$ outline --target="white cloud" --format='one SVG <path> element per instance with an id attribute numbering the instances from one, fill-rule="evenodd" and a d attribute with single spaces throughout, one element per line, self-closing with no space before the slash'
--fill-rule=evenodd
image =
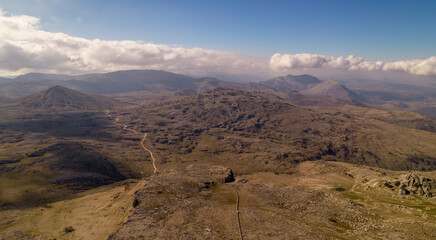
<path id="1" fill-rule="evenodd" d="M 416 75 L 436 76 L 436 56 L 425 59 L 420 59 L 392 62 L 367 62 L 362 58 L 351 55 L 347 57 L 340 57 L 326 56 L 306 53 L 293 55 L 277 53 L 271 56 L 269 64 L 266 58 L 249 56 L 232 52 L 183 47 L 149 43 L 138 41 L 110 41 L 75 37 L 62 33 L 47 32 L 42 29 L 38 18 L 24 15 L 12 15 L 0 10 L 0 76 L 11 76 L 29 72 L 72 73 L 103 72 L 132 69 L 156 69 L 188 74 L 201 75 L 217 74 L 246 75 L 268 77 L 280 74 L 270 70 L 281 71 L 301 70 L 309 72 L 316 69 L 339 70 L 357 70 L 374 72 L 379 71 L 398 71 Z"/>
<path id="2" fill-rule="evenodd" d="M 247 56 L 231 52 L 208 50 L 197 48 L 187 48 L 158 44 L 147 43 L 139 41 L 108 41 L 96 39 L 92 40 L 71 36 L 61 33 L 51 33 L 41 29 L 39 19 L 31 16 L 18 16 L 10 15 L 0 9 L 0 75 L 15 75 L 31 71 L 63 73 L 98 72 L 132 69 L 158 69 L 191 74 L 207 74 L 213 72 L 219 72 L 231 74 L 241 74 L 268 71 L 267 59 Z"/>
<path id="3" fill-rule="evenodd" d="M 389 62 L 380 62 L 382 61 L 372 62 L 364 61 L 363 57 L 356 57 L 352 55 L 345 57 L 341 56 L 339 57 L 318 55 L 306 53 L 298 54 L 283 54 L 277 53 L 270 57 L 270 67 L 275 70 L 280 71 L 286 71 L 298 69 L 319 69 L 323 68 L 328 69 L 342 69 L 351 70 L 374 71 L 398 71 L 416 75 L 432 76 L 436 76 L 436 56 L 425 59 L 416 59 L 403 61 Z"/>

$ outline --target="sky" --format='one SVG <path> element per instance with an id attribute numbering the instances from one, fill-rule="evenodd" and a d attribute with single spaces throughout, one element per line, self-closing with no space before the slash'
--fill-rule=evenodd
<path id="1" fill-rule="evenodd" d="M 369 0 L 363 1 L 316 0 L 294 1 L 223 0 L 217 1 L 177 1 L 161 0 L 157 1 L 111 0 L 102 1 L 92 0 L 0 0 L 0 76 L 10 76 L 31 72 L 44 72 L 73 74 L 131 69 L 159 69 L 194 75 L 210 75 L 217 74 L 269 76 L 291 73 L 313 72 L 337 75 L 371 72 L 400 72 L 414 76 L 436 77 L 436 1 Z"/>

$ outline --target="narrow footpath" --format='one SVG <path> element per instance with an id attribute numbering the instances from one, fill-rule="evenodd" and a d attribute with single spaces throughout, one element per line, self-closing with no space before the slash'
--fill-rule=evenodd
<path id="1" fill-rule="evenodd" d="M 158 169 L 157 170 L 156 163 L 156 159 L 155 159 L 151 150 L 145 147 L 144 142 L 147 136 L 147 133 L 145 133 L 140 143 L 141 147 L 150 154 L 151 158 L 152 158 L 152 162 L 154 170 L 153 173 L 156 174 Z M 131 131 L 136 134 L 140 134 L 134 129 L 130 128 L 129 129 L 127 125 L 125 125 L 118 123 L 119 119 L 119 118 L 116 117 L 113 122 L 115 125 L 122 126 L 124 131 L 125 130 Z M 105 111 L 106 115 L 111 118 L 113 118 L 111 114 L 109 114 L 109 111 Z"/>

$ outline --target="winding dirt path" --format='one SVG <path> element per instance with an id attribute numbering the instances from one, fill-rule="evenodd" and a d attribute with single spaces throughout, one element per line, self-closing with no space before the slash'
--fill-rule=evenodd
<path id="1" fill-rule="evenodd" d="M 147 136 L 147 133 L 145 133 L 140 143 L 141 147 L 150 154 L 151 158 L 152 158 L 152 162 L 154 170 L 154 172 L 152 173 L 156 174 L 158 169 L 157 169 L 156 165 L 156 161 L 153 155 L 152 151 L 145 147 L 144 142 Z M 136 134 L 140 134 L 134 129 L 130 128 L 129 129 L 127 125 L 125 125 L 118 123 L 119 119 L 117 116 L 113 122 L 115 125 L 122 126 L 123 128 L 123 130 L 127 130 L 131 131 Z M 113 118 L 112 115 L 109 114 L 109 111 L 105 111 L 107 115 L 111 118 Z"/>
<path id="2" fill-rule="evenodd" d="M 354 184 L 352 188 L 351 189 L 352 192 L 356 192 L 354 190 L 357 183 L 357 179 L 355 178 L 354 180 Z"/>
<path id="3" fill-rule="evenodd" d="M 240 238 L 242 240 L 243 240 L 242 227 L 241 228 L 240 216 L 239 205 L 240 199 L 239 194 L 237 190 L 233 185 L 232 187 L 236 195 L 236 206 L 235 210 L 236 214 L 236 221 L 237 221 Z M 158 170 L 156 166 L 156 161 L 151 150 L 145 147 L 144 142 L 147 136 L 147 133 L 145 133 L 140 143 L 141 147 L 150 154 L 151 157 L 154 170 L 153 174 L 156 174 Z M 130 128 L 129 129 L 127 125 L 123 125 L 119 123 L 118 124 L 119 118 L 115 118 L 115 119 L 113 123 L 120 126 L 123 126 L 123 130 L 129 130 L 135 133 L 136 134 L 140 134 L 135 130 Z M 210 177 L 215 180 L 212 176 L 213 171 L 209 172 Z M 109 113 L 109 111 L 105 111 L 107 115 L 112 118 L 112 117 Z"/>
<path id="4" fill-rule="evenodd" d="M 154 169 L 154 173 L 157 173 L 157 168 L 155 162 L 156 162 L 154 157 L 152 151 L 145 147 L 144 144 L 143 144 L 147 136 L 147 133 L 145 133 L 143 138 L 141 142 L 141 145 L 144 150 L 150 153 L 151 159 L 152 157 L 152 162 Z"/>

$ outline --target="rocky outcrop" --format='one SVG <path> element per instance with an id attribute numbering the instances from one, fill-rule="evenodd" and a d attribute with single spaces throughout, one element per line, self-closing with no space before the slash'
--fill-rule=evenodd
<path id="1" fill-rule="evenodd" d="M 211 200 L 213 193 L 213 189 L 218 188 L 222 184 L 234 181 L 233 173 L 231 169 L 221 166 L 215 166 L 200 164 L 196 164 L 187 167 L 161 171 L 150 178 L 144 186 L 135 193 L 133 204 L 135 208 L 133 213 L 118 231 L 109 237 L 109 239 L 189 239 L 191 233 L 189 228 L 193 226 L 197 226 L 199 218 L 203 221 L 207 218 L 200 217 L 202 212 L 206 207 L 208 213 L 218 211 L 214 206 L 219 206 L 215 200 Z M 234 200 L 231 194 L 230 199 Z"/>
<path id="2" fill-rule="evenodd" d="M 417 175 L 419 174 L 414 173 L 410 173 L 408 174 L 402 175 L 399 180 L 399 183 L 397 180 L 396 185 L 400 185 L 399 194 L 402 195 L 407 195 L 411 194 L 416 195 L 428 197 L 435 197 L 436 195 L 436 181 L 429 178 L 422 176 Z"/>
<path id="3" fill-rule="evenodd" d="M 362 231 L 371 232 L 376 232 L 376 228 L 381 226 L 380 218 L 361 206 L 345 198 L 337 193 L 313 189 L 301 186 L 287 186 L 277 185 L 261 180 L 242 180 L 234 181 L 233 173 L 229 168 L 220 166 L 200 165 L 192 165 L 182 169 L 165 170 L 152 176 L 142 188 L 135 193 L 134 211 L 120 229 L 108 238 L 113 240 L 142 239 L 240 239 L 237 216 L 239 213 L 243 237 L 249 239 L 346 239 L 357 238 Z M 239 209 L 235 210 L 238 202 Z"/>

